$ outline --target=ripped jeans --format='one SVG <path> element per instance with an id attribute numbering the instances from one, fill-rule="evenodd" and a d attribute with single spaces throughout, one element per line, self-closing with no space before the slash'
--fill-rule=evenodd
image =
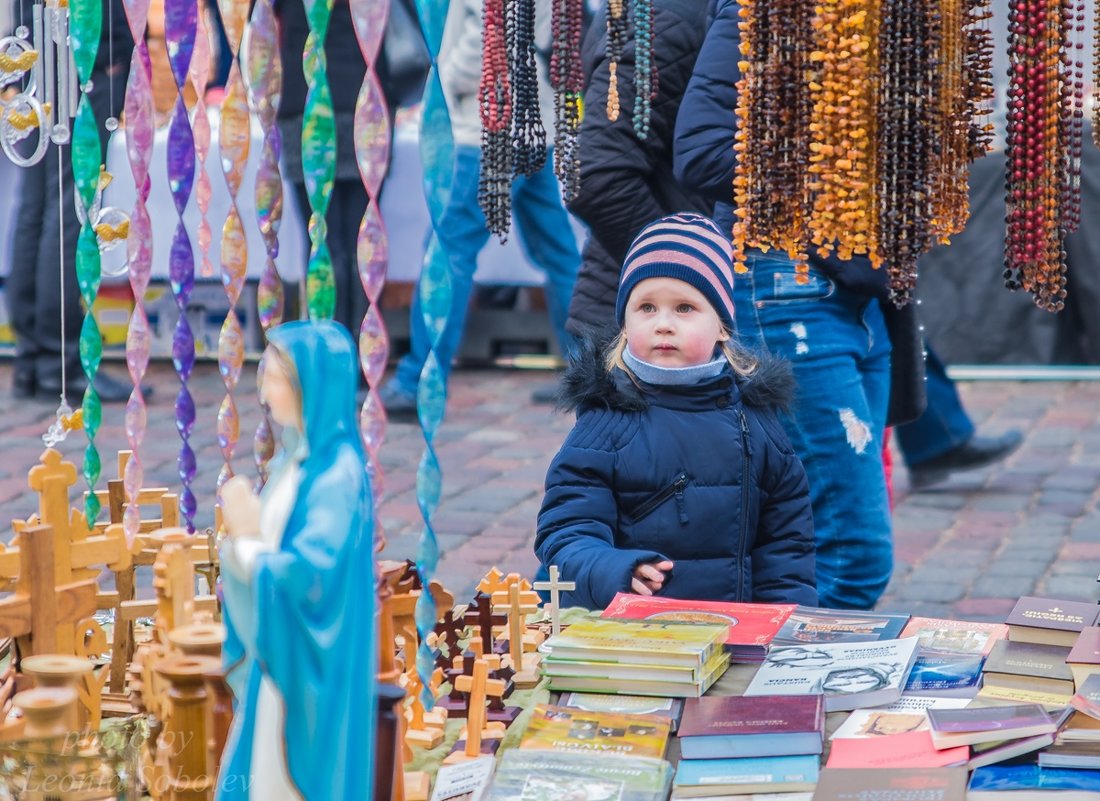
<path id="1" fill-rule="evenodd" d="M 821 607 L 871 609 L 885 590 L 893 569 L 891 520 L 881 451 L 890 390 L 890 344 L 878 301 L 855 294 L 839 286 L 822 273 L 811 270 L 808 284 L 797 283 L 794 263 L 781 254 L 749 253 L 747 275 L 735 275 L 734 290 L 738 335 L 744 346 L 767 351 L 791 361 L 797 386 L 794 403 L 781 420 L 807 472 L 815 524 L 817 588 Z"/>

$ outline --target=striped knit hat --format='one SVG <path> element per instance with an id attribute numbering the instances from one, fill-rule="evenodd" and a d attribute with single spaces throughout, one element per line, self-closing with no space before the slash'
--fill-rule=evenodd
<path id="1" fill-rule="evenodd" d="M 616 303 L 616 322 L 623 327 L 628 296 L 639 282 L 652 277 L 668 277 L 684 281 L 700 291 L 711 304 L 725 325 L 732 331 L 734 327 L 733 274 L 732 253 L 729 239 L 711 219 L 694 213 L 680 213 L 662 218 L 650 224 L 640 232 L 631 245 L 622 268 Z"/>

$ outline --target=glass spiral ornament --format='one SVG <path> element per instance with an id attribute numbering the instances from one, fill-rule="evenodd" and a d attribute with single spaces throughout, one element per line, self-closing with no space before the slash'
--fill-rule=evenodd
<path id="1" fill-rule="evenodd" d="M 1009 7 L 1009 76 L 1006 149 L 1006 209 L 1005 280 L 1010 289 L 1022 288 L 1033 294 L 1037 305 L 1047 311 L 1061 311 L 1066 295 L 1065 234 L 1076 229 L 1080 219 L 1079 185 L 1084 83 L 1079 50 L 1074 57 L 1073 38 L 1081 39 L 1085 31 L 1083 0 L 1020 0 Z"/>
<path id="2" fill-rule="evenodd" d="M 335 123 L 331 95 L 326 74 L 326 57 L 323 47 L 331 15 L 329 0 L 305 0 L 305 9 L 310 32 L 306 39 L 303 55 L 303 69 L 307 87 L 302 134 L 302 166 L 311 210 L 308 225 L 311 246 L 306 278 L 306 299 L 309 316 L 314 319 L 332 319 L 335 306 L 335 284 L 332 261 L 327 242 L 327 213 L 335 178 Z"/>
<path id="3" fill-rule="evenodd" d="M 263 139 L 254 188 L 258 224 L 265 250 L 264 265 L 257 288 L 257 305 L 260 324 L 265 333 L 283 320 L 284 300 L 283 285 L 275 264 L 279 249 L 278 235 L 283 209 L 282 181 L 279 169 L 281 146 L 279 129 L 276 120 L 282 90 L 282 64 L 279 48 L 278 29 L 272 0 L 258 0 L 254 3 L 243 50 L 250 108 L 259 121 Z M 269 464 L 276 448 L 269 409 L 264 404 L 262 418 L 253 437 L 253 457 L 260 487 L 266 482 Z M 257 369 L 258 384 L 262 379 L 262 369 Z"/>
<path id="4" fill-rule="evenodd" d="M 222 283 L 225 289 L 228 305 L 227 313 L 219 334 L 218 347 L 219 369 L 226 392 L 217 414 L 217 437 L 223 460 L 217 482 L 218 490 L 233 475 L 232 460 L 239 438 L 240 428 L 239 415 L 233 392 L 239 381 L 244 361 L 244 337 L 236 308 L 247 277 L 248 249 L 244 224 L 239 212 L 237 201 L 250 149 L 250 111 L 239 53 L 248 13 L 247 4 L 233 0 L 220 0 L 219 6 L 230 52 L 231 63 L 221 110 L 219 133 L 220 160 L 229 195 L 229 209 L 222 228 L 220 250 Z"/>
<path id="5" fill-rule="evenodd" d="M 206 279 L 214 276 L 214 269 L 210 259 L 210 248 L 212 241 L 212 232 L 208 216 L 212 192 L 211 180 L 205 168 L 211 142 L 211 129 L 205 106 L 205 94 L 210 72 L 210 60 L 212 56 L 209 30 L 205 13 L 200 9 L 197 19 L 197 33 L 188 76 L 197 96 L 192 117 L 192 134 L 195 142 L 196 168 L 195 196 L 199 214 L 199 222 L 197 236 L 200 261 L 199 274 Z"/>
<path id="6" fill-rule="evenodd" d="M 178 217 L 169 255 L 169 276 L 171 288 L 178 312 L 178 319 L 173 335 L 172 353 L 173 363 L 181 384 L 175 405 L 176 426 L 182 440 L 176 467 L 182 484 L 180 507 L 187 529 L 193 532 L 197 502 L 191 486 L 196 473 L 196 457 L 189 440 L 194 427 L 196 413 L 194 401 L 188 387 L 195 360 L 194 336 L 187 319 L 187 309 L 194 285 L 195 273 L 194 254 L 183 216 L 193 189 L 195 170 L 195 147 L 184 95 L 197 33 L 198 6 L 194 0 L 165 0 L 165 33 L 170 65 L 178 94 L 169 125 L 167 149 L 167 172 L 170 191 Z"/>
<path id="7" fill-rule="evenodd" d="M 367 70 L 356 103 L 354 122 L 354 140 L 357 163 L 368 197 L 367 208 L 359 228 L 357 242 L 357 261 L 360 280 L 369 304 L 358 334 L 360 366 L 369 389 L 360 412 L 360 429 L 368 459 L 367 466 L 371 484 L 374 509 L 376 552 L 383 549 L 385 541 L 379 510 L 384 496 L 384 477 L 378 454 L 386 433 L 387 419 L 378 391 L 389 355 L 389 339 L 381 311 L 380 302 L 388 265 L 388 239 L 378 202 L 389 159 L 391 133 L 384 93 L 375 68 L 389 12 L 390 0 L 351 0 L 350 7 L 357 37 Z"/>
<path id="8" fill-rule="evenodd" d="M 77 281 L 86 312 L 79 339 L 80 360 L 88 383 L 83 400 L 83 422 L 88 441 L 84 455 L 83 474 L 89 490 L 85 497 L 85 514 L 89 526 L 96 521 L 102 506 L 94 493 L 101 471 L 101 458 L 94 442 L 101 423 L 102 406 L 93 384 L 102 357 L 102 338 L 92 310 L 101 280 L 100 252 L 91 211 L 96 200 L 103 160 L 98 127 L 89 96 L 102 26 L 102 8 L 100 0 L 75 0 L 70 5 L 70 36 L 73 60 L 81 90 L 71 137 L 71 151 L 76 203 L 84 212 L 77 243 L 76 262 Z M 59 71 L 67 70 L 68 58 L 59 58 Z"/>
<path id="9" fill-rule="evenodd" d="M 436 346 L 448 316 L 452 294 L 449 261 L 437 234 L 432 234 L 419 280 L 418 290 L 431 348 L 420 376 L 417 394 L 417 409 L 426 444 L 417 472 L 416 497 L 424 522 L 416 563 L 424 588 L 428 587 L 435 574 L 440 555 L 438 541 L 431 523 L 441 496 L 442 473 L 434 448 L 434 440 L 444 414 L 446 398 L 445 378 L 437 357 Z M 418 15 L 432 61 L 422 106 L 420 147 L 425 196 L 434 230 L 439 228 L 449 196 L 453 164 L 453 141 L 449 116 L 439 76 L 437 59 L 443 36 L 443 25 L 447 16 L 448 0 L 416 0 Z M 421 695 L 425 708 L 431 709 L 434 703 L 430 680 L 434 669 L 434 654 L 427 641 L 437 622 L 438 612 L 430 592 L 424 591 L 418 598 L 414 614 L 420 641 L 416 662 L 423 689 Z"/>
<path id="10" fill-rule="evenodd" d="M 140 531 L 141 515 L 137 498 L 145 480 L 141 453 L 147 426 L 147 411 L 144 397 L 140 389 L 149 363 L 152 337 L 145 308 L 145 296 L 150 281 L 152 265 L 152 227 L 147 205 L 151 187 L 150 172 L 154 135 L 154 105 L 151 87 L 151 63 L 145 39 L 150 0 L 127 0 L 125 7 L 129 28 L 136 44 L 132 54 L 124 103 L 126 148 L 135 187 L 135 201 L 130 216 L 131 235 L 127 240 L 128 274 L 134 302 L 127 333 L 126 348 L 127 365 L 134 388 L 127 402 L 125 413 L 125 429 L 131 453 L 124 470 L 123 479 L 127 502 L 123 517 L 124 532 L 128 542 L 132 543 Z"/>

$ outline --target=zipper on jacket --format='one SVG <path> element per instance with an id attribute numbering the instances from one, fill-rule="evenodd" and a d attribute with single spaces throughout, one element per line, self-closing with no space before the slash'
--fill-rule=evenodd
<path id="1" fill-rule="evenodd" d="M 632 515 L 634 521 L 639 522 L 650 514 L 659 506 L 671 497 L 676 496 L 680 522 L 684 525 L 688 522 L 683 492 L 689 479 L 685 471 L 681 471 L 673 483 L 638 507 Z"/>
<path id="2" fill-rule="evenodd" d="M 736 601 L 744 601 L 743 586 L 745 555 L 748 537 L 747 520 L 748 511 L 750 467 L 750 459 L 748 447 L 748 428 L 746 419 L 742 409 L 738 409 L 738 414 L 741 431 L 741 440 L 743 453 L 742 464 L 742 484 L 741 515 L 740 528 L 741 534 L 738 549 L 737 571 L 738 575 Z"/>

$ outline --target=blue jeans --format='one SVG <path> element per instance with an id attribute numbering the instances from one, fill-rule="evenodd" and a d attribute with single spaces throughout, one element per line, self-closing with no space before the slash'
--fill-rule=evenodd
<path id="1" fill-rule="evenodd" d="M 738 331 L 742 344 L 787 359 L 792 365 L 797 387 L 793 406 L 780 419 L 807 472 L 815 525 L 817 590 L 821 607 L 871 609 L 887 586 L 893 567 L 891 523 L 882 454 L 890 381 L 890 345 L 878 302 L 837 287 L 826 275 L 812 270 L 807 284 L 797 283 L 794 263 L 782 255 L 749 254 L 747 275 L 735 275 L 734 292 Z"/>
<path id="2" fill-rule="evenodd" d="M 898 443 L 907 467 L 918 467 L 921 463 L 946 453 L 968 442 L 975 432 L 974 424 L 964 409 L 954 382 L 947 376 L 945 366 L 930 346 L 926 345 L 926 382 L 927 404 L 925 412 L 916 421 L 897 427 L 896 431 Z"/>
<path id="3" fill-rule="evenodd" d="M 550 154 L 543 169 L 531 176 L 517 178 L 512 189 L 513 216 L 525 256 L 546 275 L 546 297 L 551 321 L 563 353 L 570 353 L 572 339 L 565 329 L 569 305 L 580 262 L 580 258 L 570 220 L 562 201 Z M 437 346 L 437 359 L 446 376 L 460 344 L 473 287 L 478 254 L 491 237 L 478 200 L 478 183 L 480 163 L 480 148 L 460 144 L 455 150 L 455 163 L 451 196 L 437 233 L 450 261 L 452 296 L 448 319 Z M 414 298 L 411 313 L 411 351 L 399 361 L 395 376 L 397 387 L 406 394 L 415 395 L 421 371 L 430 350 L 430 339 L 423 319 L 419 291 Z"/>

